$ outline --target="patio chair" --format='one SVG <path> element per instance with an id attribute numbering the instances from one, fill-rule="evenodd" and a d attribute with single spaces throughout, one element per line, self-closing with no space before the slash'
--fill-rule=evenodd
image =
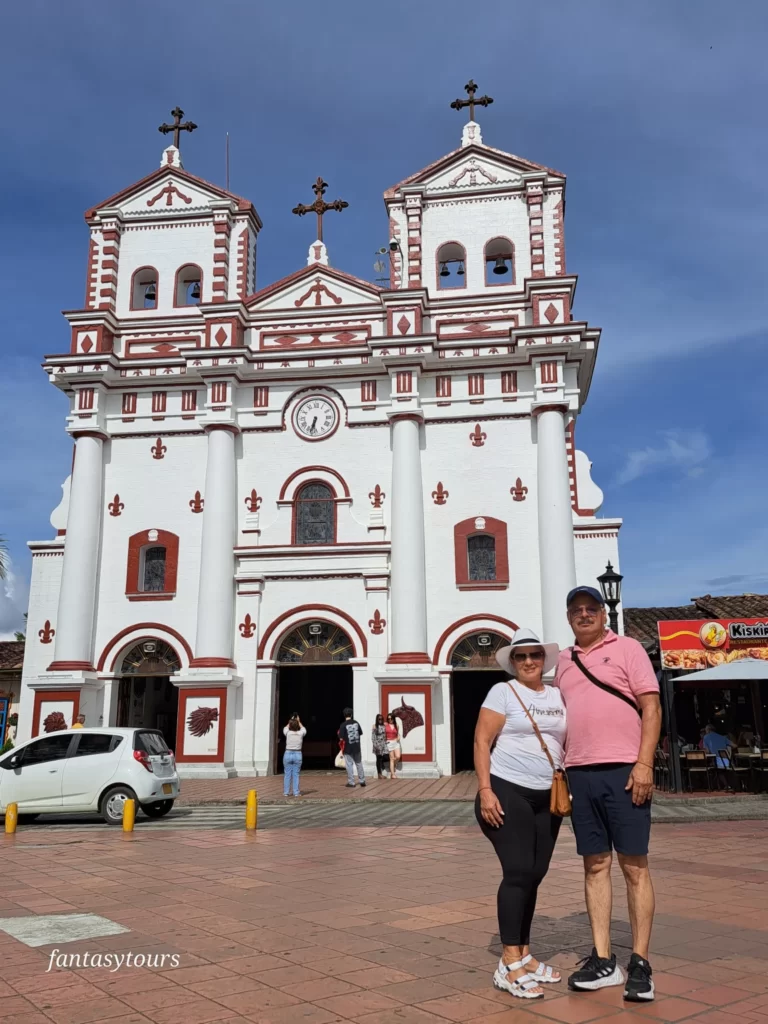
<path id="1" fill-rule="evenodd" d="M 655 753 L 654 762 L 654 785 L 657 790 L 664 792 L 668 792 L 670 787 L 670 768 L 669 757 L 661 748 L 657 748 Z"/>
<path id="2" fill-rule="evenodd" d="M 693 787 L 692 782 L 694 777 L 700 778 L 703 776 L 708 792 L 712 792 L 712 772 L 707 755 L 704 751 L 690 751 L 681 756 L 681 767 L 688 785 L 689 792 L 693 792 Z"/>

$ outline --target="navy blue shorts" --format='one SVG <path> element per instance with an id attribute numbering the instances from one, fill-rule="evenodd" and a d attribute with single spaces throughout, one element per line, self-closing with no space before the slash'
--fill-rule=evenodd
<path id="1" fill-rule="evenodd" d="M 568 768 L 567 775 L 572 797 L 572 822 L 579 856 L 588 856 L 609 852 L 614 849 L 619 853 L 629 856 L 640 856 L 648 854 L 651 822 L 651 800 L 639 806 L 633 804 L 631 790 L 625 790 L 633 765 L 629 764 L 579 766 Z"/>

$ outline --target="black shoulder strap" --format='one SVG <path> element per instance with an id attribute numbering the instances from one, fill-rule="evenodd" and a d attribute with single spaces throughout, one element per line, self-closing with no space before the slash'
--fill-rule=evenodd
<path id="1" fill-rule="evenodd" d="M 580 659 L 575 649 L 571 649 L 571 653 L 572 659 L 584 675 L 595 685 L 602 690 L 615 696 L 623 701 L 635 710 L 638 715 L 642 718 L 642 712 L 635 702 L 624 694 L 599 680 L 587 669 Z"/>

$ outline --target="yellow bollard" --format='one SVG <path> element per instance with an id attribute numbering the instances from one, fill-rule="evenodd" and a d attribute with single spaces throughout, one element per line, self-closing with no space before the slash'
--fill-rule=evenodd
<path id="1" fill-rule="evenodd" d="M 246 802 L 246 831 L 257 830 L 258 804 L 258 795 L 256 790 L 248 790 Z"/>
<path id="2" fill-rule="evenodd" d="M 18 821 L 18 807 L 16 802 L 7 805 L 5 813 L 5 834 L 15 834 Z"/>
<path id="3" fill-rule="evenodd" d="M 136 809 L 136 803 L 134 799 L 127 799 L 124 804 L 122 820 L 122 828 L 123 832 L 132 832 L 134 828 Z"/>

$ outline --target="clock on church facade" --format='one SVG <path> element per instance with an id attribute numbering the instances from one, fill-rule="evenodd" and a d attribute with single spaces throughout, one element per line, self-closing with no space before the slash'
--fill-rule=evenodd
<path id="1" fill-rule="evenodd" d="M 77 451 L 47 538 L 31 541 L 33 569 L 19 727 L 21 740 L 82 712 L 88 726 L 138 726 L 162 731 L 184 777 L 252 776 L 282 771 L 283 726 L 296 710 L 306 726 L 304 768 L 331 768 L 343 707 L 352 706 L 365 729 L 363 759 L 373 765 L 368 733 L 377 713 L 394 711 L 409 723 L 402 747 L 404 774 L 434 776 L 472 768 L 471 734 L 480 704 L 498 675 L 493 654 L 519 624 L 533 628 L 550 641 L 569 642 L 563 598 L 576 581 L 593 583 L 609 559 L 617 566 L 619 520 L 598 518 L 602 492 L 591 482 L 589 459 L 575 445 L 575 423 L 590 388 L 600 331 L 572 314 L 575 277 L 565 268 L 564 174 L 484 144 L 474 110 L 491 102 L 470 83 L 456 110 L 469 108 L 459 147 L 383 192 L 391 239 L 388 288 L 347 274 L 343 252 L 330 263 L 325 238 L 348 203 L 326 198 L 327 182 L 313 182 L 314 202 L 295 207 L 313 237 L 304 266 L 274 283 L 255 282 L 256 252 L 261 219 L 252 203 L 184 169 L 178 147 L 195 126 L 177 109 L 163 131 L 174 136 L 157 170 L 86 211 L 89 239 L 85 305 L 66 314 L 71 333 L 44 369 L 71 403 L 67 426 Z M 273 225 L 292 211 L 268 210 Z"/>

